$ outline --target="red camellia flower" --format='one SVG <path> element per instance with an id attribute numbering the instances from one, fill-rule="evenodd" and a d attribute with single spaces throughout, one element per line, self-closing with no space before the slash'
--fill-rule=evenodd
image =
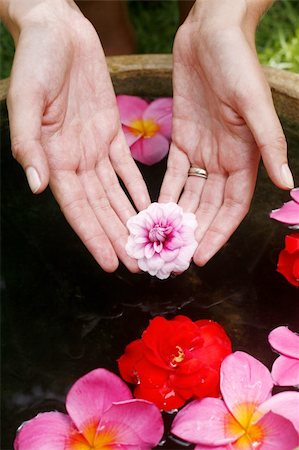
<path id="1" fill-rule="evenodd" d="M 126 381 L 136 385 L 134 392 L 135 397 L 145 399 L 154 403 L 161 409 L 167 411 L 181 407 L 189 398 L 202 398 L 208 396 L 217 397 L 219 393 L 220 366 L 224 358 L 232 352 L 231 343 L 223 328 L 215 322 L 208 320 L 199 320 L 194 322 L 184 316 L 176 316 L 172 321 L 159 316 L 150 321 L 148 328 L 142 333 L 142 338 L 134 341 L 127 346 L 124 353 L 118 361 L 121 375 Z"/>
<path id="2" fill-rule="evenodd" d="M 289 282 L 295 286 L 299 287 L 299 233 L 294 233 L 285 237 L 285 247 L 280 253 L 277 266 L 277 271 L 283 275 Z"/>

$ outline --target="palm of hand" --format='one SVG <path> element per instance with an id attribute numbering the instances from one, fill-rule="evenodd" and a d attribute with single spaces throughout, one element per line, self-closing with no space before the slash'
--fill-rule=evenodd
<path id="1" fill-rule="evenodd" d="M 18 64 L 22 67 L 22 84 L 31 90 L 31 129 L 25 132 L 39 147 L 36 153 L 38 159 L 43 159 L 39 172 L 48 172 L 51 189 L 68 221 L 101 266 L 109 271 L 117 267 L 118 257 L 133 271 L 137 270 L 136 264 L 126 254 L 124 247 L 127 239 L 126 220 L 136 212 L 120 186 L 116 173 L 124 180 L 137 206 L 142 208 L 149 201 L 144 183 L 131 157 L 121 129 L 115 97 L 102 48 L 95 32 L 89 23 L 80 17 L 79 24 L 73 23 L 74 29 L 66 38 L 59 36 L 53 37 L 53 30 L 44 34 L 42 42 L 37 42 L 33 33 L 25 33 L 19 43 L 15 63 L 13 92 L 20 90 Z M 21 160 L 27 136 L 20 138 L 17 134 L 11 136 L 17 159 Z M 37 62 L 23 56 L 41 54 L 45 53 L 45 57 Z M 57 48 L 57 42 L 61 42 L 61 47 Z M 75 39 L 70 38 L 73 32 Z"/>
<path id="2" fill-rule="evenodd" d="M 203 264 L 222 246 L 244 217 L 248 210 L 254 189 L 259 159 L 259 152 L 253 136 L 242 115 L 238 94 L 246 89 L 246 82 L 236 54 L 230 54 L 228 43 L 223 42 L 224 55 L 219 45 L 211 44 L 211 53 L 208 48 L 202 48 L 193 35 L 194 31 L 192 25 L 183 25 L 177 36 L 174 49 L 174 100 L 173 123 L 173 143 L 169 160 L 169 169 L 181 166 L 185 168 L 185 176 L 177 184 L 177 190 L 185 187 L 179 202 L 183 208 L 196 213 L 199 225 L 197 232 L 199 246 L 194 258 L 198 264 Z M 190 164 L 207 169 L 208 177 L 206 181 L 196 177 L 186 177 Z M 226 61 L 222 68 L 219 61 L 222 57 Z"/>

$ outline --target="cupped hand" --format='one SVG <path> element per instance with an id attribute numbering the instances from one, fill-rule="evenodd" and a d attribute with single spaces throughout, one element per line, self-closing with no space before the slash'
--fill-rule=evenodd
<path id="1" fill-rule="evenodd" d="M 137 209 L 142 209 L 148 206 L 150 199 L 143 179 L 132 158 L 121 128 L 115 96 L 101 45 L 94 29 L 76 8 L 65 6 L 65 14 L 43 9 L 45 5 L 37 5 L 25 18 L 17 43 L 8 99 L 11 138 L 13 155 L 24 167 L 32 192 L 41 193 L 48 183 L 66 219 L 102 268 L 107 271 L 114 271 L 118 265 L 118 258 L 132 271 L 138 271 L 137 263 L 126 255 L 125 246 L 128 233 L 125 225 L 128 218 L 136 212 L 120 185 L 118 177 L 123 181 Z"/>
<path id="2" fill-rule="evenodd" d="M 225 25 L 225 16 L 221 26 L 213 16 L 211 23 L 202 26 L 193 11 L 176 36 L 173 53 L 173 91 L 174 99 L 172 143 L 168 161 L 168 166 L 162 186 L 159 202 L 178 201 L 184 210 L 196 213 L 198 224 L 196 235 L 199 244 L 194 256 L 195 264 L 204 265 L 226 242 L 248 212 L 255 186 L 259 161 L 261 154 L 269 176 L 278 187 L 285 189 L 292 188 L 292 176 L 288 167 L 285 137 L 273 106 L 271 93 L 259 64 L 254 47 L 254 34 L 236 24 Z M 206 169 L 208 173 L 207 180 L 194 176 L 187 176 L 191 164 Z"/>

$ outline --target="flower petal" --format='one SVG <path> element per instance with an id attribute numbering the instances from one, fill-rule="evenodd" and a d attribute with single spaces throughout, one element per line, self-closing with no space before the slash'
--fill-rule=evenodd
<path id="1" fill-rule="evenodd" d="M 160 410 L 170 411 L 174 409 L 177 409 L 184 405 L 186 398 L 182 398 L 178 393 L 173 390 L 171 386 L 166 382 L 165 384 L 160 386 L 156 388 L 151 388 L 147 387 L 142 384 L 138 385 L 137 386 L 134 391 L 134 397 L 147 400 L 155 404 Z"/>
<path id="2" fill-rule="evenodd" d="M 95 369 L 79 379 L 74 384 L 71 388 L 67 396 L 66 403 L 66 408 L 71 418 L 80 432 L 86 423 L 92 420 L 94 422 L 99 420 L 103 413 L 110 407 L 113 402 L 128 400 L 132 398 L 132 394 L 127 386 L 119 377 L 105 369 Z"/>
<path id="3" fill-rule="evenodd" d="M 284 203 L 284 205 L 280 208 L 272 211 L 270 215 L 270 218 L 274 219 L 283 223 L 285 223 L 291 225 L 295 225 L 299 224 L 299 203 L 296 202 L 292 200 L 291 201 Z"/>
<path id="4" fill-rule="evenodd" d="M 272 412 L 267 412 L 256 424 L 261 428 L 262 432 L 262 441 L 260 442 L 261 446 L 256 447 L 262 450 L 294 450 L 299 443 L 299 438 L 298 434 L 293 425 L 288 419 Z"/>
<path id="5" fill-rule="evenodd" d="M 65 450 L 69 437 L 74 428 L 70 419 L 67 415 L 57 412 L 49 412 L 47 413 L 42 413 L 33 418 L 22 425 L 17 434 L 14 444 L 14 450 Z"/>
<path id="6" fill-rule="evenodd" d="M 118 365 L 120 373 L 124 380 L 130 383 L 134 384 L 138 382 L 138 379 L 135 368 L 138 362 L 143 360 L 144 345 L 141 339 L 139 339 L 134 341 L 127 345 L 125 349 L 125 353 L 118 359 Z"/>
<path id="7" fill-rule="evenodd" d="M 181 410 L 174 419 L 171 432 L 177 436 L 189 442 L 213 446 L 217 446 L 229 443 L 234 441 L 244 433 L 240 426 L 227 428 L 227 422 L 234 423 L 234 419 L 226 407 L 222 400 L 214 398 L 206 398 L 201 400 L 197 400 L 192 402 Z"/>
<path id="8" fill-rule="evenodd" d="M 134 143 L 140 139 L 142 135 L 141 133 L 137 134 L 137 130 L 133 130 L 136 132 L 133 132 L 131 128 L 124 125 L 122 125 L 122 128 L 125 135 L 126 141 L 129 147 L 131 147 Z"/>
<path id="9" fill-rule="evenodd" d="M 291 391 L 286 391 L 277 394 L 271 397 L 258 407 L 258 411 L 265 414 L 271 411 L 289 420 L 293 425 L 299 434 L 299 392 Z"/>
<path id="10" fill-rule="evenodd" d="M 150 104 L 144 112 L 143 119 L 151 119 L 158 123 L 160 127 L 160 131 L 167 139 L 171 139 L 172 123 L 172 111 L 173 99 L 169 97 L 170 98 L 160 98 L 150 103 Z"/>
<path id="11" fill-rule="evenodd" d="M 290 191 L 290 194 L 293 200 L 295 200 L 295 202 L 299 203 L 299 187 L 295 188 Z"/>
<path id="12" fill-rule="evenodd" d="M 158 408 L 153 404 L 143 400 L 134 399 L 129 401 L 114 403 L 104 414 L 101 421 L 100 427 L 108 423 L 115 424 L 115 428 L 119 429 L 118 440 L 115 444 L 120 444 L 131 445 L 135 448 L 150 449 L 154 447 L 158 444 L 162 437 L 164 430 L 163 422 L 161 414 Z M 118 426 L 123 424 L 127 426 L 122 428 Z"/>
<path id="13" fill-rule="evenodd" d="M 294 332 L 290 330 L 285 326 L 280 326 L 271 331 L 268 337 L 269 342 L 273 349 L 274 349 L 279 353 L 286 356 L 293 358 L 299 359 L 299 335 Z"/>
<path id="14" fill-rule="evenodd" d="M 200 444 L 198 445 L 196 445 L 194 450 L 212 450 L 210 449 L 215 450 L 228 450 L 228 447 L 226 446 L 213 446 L 213 447 Z"/>
<path id="15" fill-rule="evenodd" d="M 148 106 L 148 102 L 141 98 L 136 96 L 120 95 L 116 97 L 120 115 L 121 123 L 129 127 L 134 120 L 137 120 L 142 118 L 144 112 Z"/>
<path id="16" fill-rule="evenodd" d="M 141 138 L 131 146 L 131 152 L 134 159 L 146 165 L 150 166 L 157 163 L 163 159 L 167 154 L 169 150 L 169 142 L 162 134 L 158 133 L 156 135 L 150 138 Z"/>
<path id="17" fill-rule="evenodd" d="M 238 404 L 252 404 L 257 405 L 265 401 L 271 395 L 271 391 L 273 387 L 273 382 L 269 370 L 259 361 L 247 353 L 238 351 L 227 356 L 222 363 L 221 368 L 221 376 L 220 385 L 223 398 L 228 408 L 233 415 L 238 407 Z"/>
<path id="18" fill-rule="evenodd" d="M 298 360 L 290 358 L 283 356 L 279 356 L 274 362 L 272 369 L 272 375 L 273 379 L 277 385 L 282 386 L 299 386 L 299 358 Z"/>

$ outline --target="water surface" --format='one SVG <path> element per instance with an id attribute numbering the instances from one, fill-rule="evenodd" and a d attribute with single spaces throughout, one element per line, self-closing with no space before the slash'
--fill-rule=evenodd
<path id="1" fill-rule="evenodd" d="M 22 170 L 11 157 L 7 123 L 4 111 L 6 126 L 2 128 L 2 282 L 2 450 L 11 449 L 17 426 L 42 411 L 56 410 L 63 411 L 66 392 L 77 378 L 96 367 L 105 367 L 117 373 L 116 361 L 130 341 L 139 337 L 151 318 L 159 314 L 171 319 L 177 314 L 184 314 L 195 320 L 206 318 L 216 320 L 224 326 L 233 343 L 234 350 L 247 351 L 270 367 L 276 356 L 267 343 L 267 336 L 270 330 L 279 325 L 287 325 L 293 330 L 299 331 L 299 291 L 288 283 L 275 269 L 279 251 L 283 248 L 286 227 L 267 218 L 269 212 L 289 199 L 288 193 L 279 190 L 273 186 L 261 168 L 251 211 L 229 242 L 203 269 L 193 266 L 181 276 L 163 282 L 143 274 L 133 275 L 121 266 L 115 274 L 106 274 L 98 266 L 62 216 L 49 190 L 37 197 L 30 193 Z M 143 170 L 154 200 L 159 190 L 165 163 Z M 289 135 L 290 161 L 298 186 L 299 182 L 299 139 Z M 168 438 L 162 448 L 177 449 L 184 448 Z M 166 415 L 166 423 L 172 418 Z"/>

